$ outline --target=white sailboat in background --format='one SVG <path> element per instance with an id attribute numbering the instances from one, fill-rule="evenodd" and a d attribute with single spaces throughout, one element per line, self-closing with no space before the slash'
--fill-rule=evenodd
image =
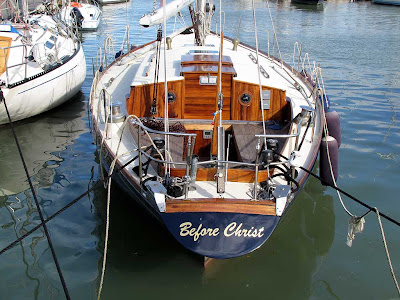
<path id="1" fill-rule="evenodd" d="M 79 40 L 71 28 L 62 23 L 53 15 L 55 6 L 51 4 L 38 9 L 42 14 L 29 15 L 25 4 L 23 17 L 20 16 L 18 11 L 13 15 L 13 19 L 4 24 L 0 24 L 0 84 L 12 121 L 16 121 L 36 115 L 53 108 L 67 101 L 79 91 L 86 76 L 86 65 L 84 53 Z M 8 119 L 4 105 L 0 105 L 0 124 L 8 123 Z"/>
<path id="2" fill-rule="evenodd" d="M 95 4 L 91 4 L 87 2 L 73 2 L 67 1 L 62 7 L 60 11 L 60 19 L 70 26 L 76 26 L 80 30 L 95 30 L 98 28 L 101 18 L 102 11 L 99 7 L 95 1 Z"/>

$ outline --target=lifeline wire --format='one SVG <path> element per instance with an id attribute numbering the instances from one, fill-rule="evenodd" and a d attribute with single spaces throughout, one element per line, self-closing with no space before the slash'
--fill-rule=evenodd
<path id="1" fill-rule="evenodd" d="M 8 109 L 5 98 L 1 89 L 0 90 L 0 103 L 3 102 L 5 107 L 9 122 L 18 150 L 28 181 L 31 190 L 36 206 L 38 212 L 41 220 L 41 225 L 42 225 L 52 254 L 63 288 L 65 295 L 67 299 L 71 299 L 60 267 L 58 261 L 47 227 L 44 222 L 44 218 L 41 209 L 32 183 L 30 177 L 19 143 L 16 134 Z"/>

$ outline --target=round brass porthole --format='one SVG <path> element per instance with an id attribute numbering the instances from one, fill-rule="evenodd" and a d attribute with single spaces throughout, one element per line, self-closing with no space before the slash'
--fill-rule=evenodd
<path id="1" fill-rule="evenodd" d="M 246 92 L 241 94 L 239 100 L 242 105 L 249 106 L 251 102 L 252 98 L 252 96 L 250 92 Z"/>

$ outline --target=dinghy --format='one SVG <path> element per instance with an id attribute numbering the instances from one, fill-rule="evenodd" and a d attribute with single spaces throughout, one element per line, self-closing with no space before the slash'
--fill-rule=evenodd
<path id="1" fill-rule="evenodd" d="M 84 53 L 80 43 L 72 30 L 61 23 L 51 15 L 42 14 L 30 16 L 25 23 L 0 24 L 0 86 L 5 99 L 12 122 L 36 115 L 49 110 L 67 101 L 80 90 L 86 75 L 86 66 Z M 2 103 L 0 109 L 0 124 L 4 124 L 9 122 L 5 107 Z"/>
<path id="2" fill-rule="evenodd" d="M 121 56 L 108 66 L 103 65 L 96 74 L 90 96 L 90 107 L 94 137 L 97 144 L 102 167 L 127 194 L 127 199 L 138 202 L 163 224 L 184 247 L 206 258 L 224 259 L 242 256 L 255 250 L 265 243 L 296 198 L 316 160 L 323 134 L 325 102 L 317 78 L 310 77 L 266 53 L 252 47 L 209 31 L 213 9 L 206 10 L 205 1 L 198 0 L 195 9 L 191 8 L 193 27 L 166 36 L 159 30 L 156 40 L 136 48 Z"/>

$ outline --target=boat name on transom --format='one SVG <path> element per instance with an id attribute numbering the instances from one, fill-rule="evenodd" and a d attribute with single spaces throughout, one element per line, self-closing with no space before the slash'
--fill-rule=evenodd
<path id="1" fill-rule="evenodd" d="M 202 236 L 206 236 L 215 237 L 220 234 L 220 228 L 211 228 L 203 227 L 203 224 L 201 222 L 197 228 L 193 226 L 191 222 L 184 222 L 180 224 L 180 236 L 185 237 L 183 236 L 188 236 L 193 237 L 194 241 L 196 241 Z M 252 227 L 249 229 L 242 228 L 244 223 L 237 224 L 236 222 L 232 222 L 224 228 L 223 232 L 224 236 L 228 237 L 232 237 L 234 236 L 238 237 L 261 238 L 264 234 L 264 227 L 258 228 Z"/>

